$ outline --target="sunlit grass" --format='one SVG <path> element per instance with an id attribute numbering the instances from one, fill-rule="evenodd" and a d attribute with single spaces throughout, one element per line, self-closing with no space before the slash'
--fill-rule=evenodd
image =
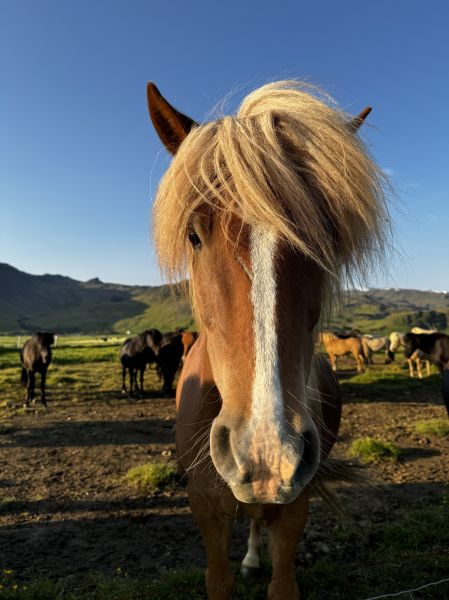
<path id="1" fill-rule="evenodd" d="M 428 420 L 422 420 L 415 423 L 415 431 L 420 434 L 429 435 L 434 435 L 440 437 L 444 437 L 449 435 L 449 419 L 430 419 Z"/>
<path id="2" fill-rule="evenodd" d="M 126 480 L 129 485 L 144 493 L 153 493 L 173 486 L 175 481 L 176 471 L 173 466 L 166 463 L 157 463 L 155 464 L 149 463 L 143 465 L 137 466 L 130 469 L 126 475 Z"/>
<path id="3" fill-rule="evenodd" d="M 354 440 L 351 444 L 348 452 L 349 456 L 358 458 L 365 463 L 388 461 L 397 462 L 401 450 L 395 445 L 389 442 L 369 437 L 365 437 Z"/>

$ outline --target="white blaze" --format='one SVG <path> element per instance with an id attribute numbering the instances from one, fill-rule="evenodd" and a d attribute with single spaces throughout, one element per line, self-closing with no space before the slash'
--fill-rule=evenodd
<path id="1" fill-rule="evenodd" d="M 259 226 L 253 226 L 251 231 L 250 248 L 252 277 L 251 298 L 253 308 L 254 322 L 255 371 L 252 394 L 252 410 L 251 421 L 252 427 L 262 424 L 266 427 L 270 424 L 282 424 L 283 410 L 282 393 L 280 381 L 278 347 L 276 323 L 276 299 L 277 295 L 275 267 L 276 236 L 271 232 Z"/>

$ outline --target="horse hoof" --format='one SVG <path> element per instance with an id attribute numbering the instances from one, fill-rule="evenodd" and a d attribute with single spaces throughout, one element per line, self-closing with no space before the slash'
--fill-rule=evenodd
<path id="1" fill-rule="evenodd" d="M 243 578 L 248 580 L 252 580 L 257 579 L 260 577 L 261 571 L 260 567 L 251 567 L 243 565 L 241 565 L 241 567 L 240 571 Z"/>

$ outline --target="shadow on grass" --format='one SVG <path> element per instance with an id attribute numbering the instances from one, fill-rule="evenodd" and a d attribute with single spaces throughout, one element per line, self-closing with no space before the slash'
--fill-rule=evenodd
<path id="1" fill-rule="evenodd" d="M 441 404 L 441 379 L 439 375 L 432 375 L 422 380 L 414 379 L 396 374 L 392 376 L 377 377 L 373 374 L 366 373 L 361 375 L 345 376 L 344 377 L 338 376 L 345 401 L 349 403 L 372 402 L 388 402 Z"/>

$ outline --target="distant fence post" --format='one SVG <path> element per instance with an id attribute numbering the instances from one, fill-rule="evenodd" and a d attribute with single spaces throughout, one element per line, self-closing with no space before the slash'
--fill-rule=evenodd
<path id="1" fill-rule="evenodd" d="M 17 341 L 17 348 L 20 348 L 21 346 L 21 336 L 18 336 Z"/>

